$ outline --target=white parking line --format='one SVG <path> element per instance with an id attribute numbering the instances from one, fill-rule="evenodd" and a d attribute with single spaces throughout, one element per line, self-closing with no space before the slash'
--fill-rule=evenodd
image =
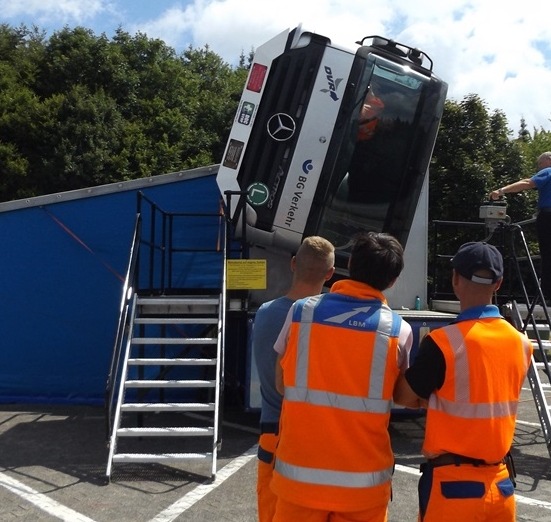
<path id="1" fill-rule="evenodd" d="M 222 483 L 256 456 L 258 446 L 256 444 L 240 456 L 236 458 L 217 472 L 215 480 L 211 483 L 198 486 L 193 490 L 189 492 L 180 499 L 164 510 L 149 522 L 170 522 L 176 519 L 180 515 L 213 490 L 222 484 Z"/>
<path id="2" fill-rule="evenodd" d="M 176 502 L 153 518 L 150 522 L 171 522 L 222 483 L 256 456 L 258 446 L 256 444 L 240 456 L 233 460 L 217 472 L 215 480 L 209 484 L 201 485 L 189 492 Z M 64 522 L 95 522 L 95 521 L 55 501 L 5 474 L 0 472 L 0 486 L 5 488 L 39 508 Z"/>
<path id="3" fill-rule="evenodd" d="M 518 424 L 533 427 L 537 427 L 541 428 L 541 423 L 537 423 L 525 421 L 522 421 L 517 419 L 516 424 Z"/>
<path id="4" fill-rule="evenodd" d="M 515 500 L 519 503 L 536 507 L 540 507 L 546 509 L 551 510 L 551 502 L 550 502 L 529 498 L 515 493 Z M 420 476 L 419 468 L 414 468 L 407 466 L 396 464 L 395 469 L 402 472 L 410 474 Z"/>
<path id="5" fill-rule="evenodd" d="M 217 472 L 215 480 L 211 483 L 198 486 L 153 518 L 149 522 L 171 522 L 221 484 L 255 457 L 257 452 L 256 444 L 244 453 L 233 460 Z M 4 473 L 0 472 L 0 485 L 44 511 L 64 522 L 95 522 L 95 521 L 51 499 L 47 496 L 29 487 Z M 551 510 L 551 502 L 529 498 L 515 493 L 516 502 L 535 507 Z M 396 464 L 395 470 L 419 477 L 420 473 L 418 468 Z"/>
<path id="6" fill-rule="evenodd" d="M 94 522 L 93 520 L 53 500 L 41 493 L 12 478 L 4 473 L 0 473 L 0 486 L 5 488 L 34 505 L 38 508 L 65 522 Z"/>

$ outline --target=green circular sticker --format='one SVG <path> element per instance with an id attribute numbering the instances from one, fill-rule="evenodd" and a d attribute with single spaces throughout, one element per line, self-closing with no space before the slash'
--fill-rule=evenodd
<path id="1" fill-rule="evenodd" d="M 251 205 L 258 206 L 264 205 L 268 201 L 269 195 L 269 189 L 265 184 L 258 182 L 255 183 L 251 184 L 248 188 L 247 200 Z"/>

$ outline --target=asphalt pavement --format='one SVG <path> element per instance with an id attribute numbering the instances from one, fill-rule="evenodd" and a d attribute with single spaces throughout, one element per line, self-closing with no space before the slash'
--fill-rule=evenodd
<path id="1" fill-rule="evenodd" d="M 20 405 L 0 405 L 0 521 L 50 522 L 60 520 L 71 522 L 161 522 L 181 521 L 252 522 L 257 521 L 255 483 L 256 479 L 256 453 L 258 414 L 254 412 L 228 411 L 224 415 L 223 441 L 218 460 L 216 479 L 211 481 L 209 465 L 196 464 L 192 467 L 154 464 L 121 464 L 115 467 L 110 481 L 106 480 L 107 451 L 103 408 L 80 406 Z M 551 458 L 542 433 L 531 391 L 527 386 L 522 394 L 513 451 L 517 473 L 517 521 L 551 522 Z M 393 482 L 393 498 L 389 510 L 389 521 L 405 522 L 416 521 L 418 468 L 423 459 L 420 454 L 424 425 L 424 415 L 405 415 L 402 410 L 395 410 L 390 427 L 396 458 L 396 470 Z"/>

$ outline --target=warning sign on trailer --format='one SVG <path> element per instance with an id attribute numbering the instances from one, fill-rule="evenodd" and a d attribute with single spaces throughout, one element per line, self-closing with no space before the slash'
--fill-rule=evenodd
<path id="1" fill-rule="evenodd" d="M 267 264 L 265 259 L 261 260 L 250 259 L 244 260 L 232 260 L 227 260 L 227 288 L 230 290 L 262 290 L 266 289 L 266 280 Z"/>

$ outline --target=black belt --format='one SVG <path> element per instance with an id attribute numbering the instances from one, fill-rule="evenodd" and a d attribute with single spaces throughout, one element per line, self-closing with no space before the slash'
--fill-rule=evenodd
<path id="1" fill-rule="evenodd" d="M 279 431 L 279 423 L 277 422 L 261 422 L 260 425 L 260 430 L 261 434 L 266 434 L 266 433 L 278 435 Z"/>
<path id="2" fill-rule="evenodd" d="M 450 465 L 454 465 L 459 466 L 463 464 L 467 464 L 475 466 L 495 466 L 506 463 L 505 458 L 504 458 L 497 462 L 489 463 L 482 459 L 478 459 L 472 458 L 450 453 L 446 453 L 434 458 L 428 460 L 428 464 L 433 467 L 437 467 Z"/>
<path id="3" fill-rule="evenodd" d="M 272 464 L 274 456 L 274 453 L 268 451 L 263 448 L 259 445 L 258 447 L 257 456 L 259 460 L 268 464 Z"/>

